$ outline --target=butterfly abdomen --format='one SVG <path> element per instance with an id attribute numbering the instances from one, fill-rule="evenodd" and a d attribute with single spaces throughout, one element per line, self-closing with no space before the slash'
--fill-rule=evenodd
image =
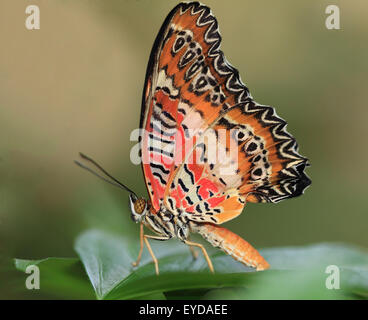
<path id="1" fill-rule="evenodd" d="M 208 223 L 192 223 L 191 226 L 192 231 L 197 232 L 200 234 L 209 242 L 215 247 L 219 248 L 231 256 L 235 259 L 248 266 L 256 268 L 258 272 L 259 271 L 267 269 L 270 267 L 266 260 L 261 256 L 257 250 L 246 241 L 242 238 L 229 230 L 223 227 L 216 225 Z"/>

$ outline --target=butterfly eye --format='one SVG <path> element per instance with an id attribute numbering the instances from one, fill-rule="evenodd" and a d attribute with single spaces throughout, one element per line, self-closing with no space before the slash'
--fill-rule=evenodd
<path id="1" fill-rule="evenodd" d="M 137 199 L 134 203 L 134 209 L 135 213 L 140 214 L 142 214 L 144 210 L 146 207 L 146 200 L 141 198 L 142 199 Z"/>

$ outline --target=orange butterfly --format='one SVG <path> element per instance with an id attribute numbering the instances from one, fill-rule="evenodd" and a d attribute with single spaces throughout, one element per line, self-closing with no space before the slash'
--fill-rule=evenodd
<path id="1" fill-rule="evenodd" d="M 238 216 L 247 202 L 275 202 L 301 195 L 311 181 L 304 172 L 309 160 L 298 154 L 296 140 L 285 130 L 286 122 L 278 117 L 272 107 L 260 105 L 253 100 L 248 90 L 241 80 L 237 70 L 228 63 L 220 47 L 221 40 L 216 19 L 209 8 L 196 2 L 179 4 L 169 13 L 162 26 L 153 45 L 147 69 L 142 105 L 140 126 L 143 130 L 140 143 L 144 176 L 149 195 L 148 201 L 137 196 L 134 192 L 112 177 L 91 159 L 83 155 L 84 159 L 93 163 L 118 185 L 130 192 L 132 219 L 140 225 L 140 253 L 134 266 L 139 264 L 145 243 L 155 263 L 156 274 L 159 274 L 158 263 L 147 239 L 166 240 L 177 238 L 187 244 L 195 257 L 194 247 L 200 247 L 212 272 L 214 268 L 205 248 L 201 244 L 190 241 L 190 233 L 199 233 L 214 246 L 221 249 L 237 260 L 258 270 L 268 269 L 269 265 L 254 247 L 243 239 L 220 225 Z M 155 235 L 144 234 L 144 226 L 151 230 Z"/>

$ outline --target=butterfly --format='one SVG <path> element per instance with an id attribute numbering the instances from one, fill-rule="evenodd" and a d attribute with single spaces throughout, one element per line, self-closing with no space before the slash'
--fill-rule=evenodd
<path id="1" fill-rule="evenodd" d="M 241 80 L 238 71 L 228 62 L 220 49 L 221 39 L 217 21 L 208 7 L 197 2 L 179 3 L 166 17 L 154 43 L 148 63 L 143 93 L 140 123 L 140 153 L 145 182 L 149 196 L 149 200 L 139 197 L 130 189 L 110 175 L 89 157 L 81 154 L 84 159 L 92 163 L 113 181 L 103 178 L 128 191 L 130 195 L 131 218 L 140 225 L 140 248 L 138 258 L 132 265 L 138 266 L 145 244 L 152 257 L 157 275 L 159 272 L 158 262 L 148 240 L 166 240 L 177 238 L 189 246 L 194 257 L 198 256 L 195 247 L 201 250 L 208 264 L 210 271 L 214 272 L 213 264 L 204 246 L 190 240 L 190 234 L 198 233 L 211 244 L 247 266 L 260 270 L 269 268 L 267 261 L 246 240 L 220 225 L 241 214 L 246 203 L 276 202 L 301 195 L 311 182 L 304 170 L 309 164 L 308 159 L 299 154 L 296 139 L 286 131 L 286 122 L 276 115 L 274 108 L 256 103 Z M 153 234 L 145 234 L 145 226 Z M 81 166 L 91 171 L 88 167 L 76 162 Z"/>

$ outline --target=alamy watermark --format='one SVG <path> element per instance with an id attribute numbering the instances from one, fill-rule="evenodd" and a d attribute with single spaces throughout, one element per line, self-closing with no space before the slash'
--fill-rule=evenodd
<path id="1" fill-rule="evenodd" d="M 325 284 L 326 288 L 331 290 L 334 289 L 340 289 L 340 271 L 338 266 L 334 265 L 330 265 L 326 267 L 325 272 L 326 274 L 330 274 L 329 275 L 326 279 Z"/>
<path id="2" fill-rule="evenodd" d="M 40 289 L 40 271 L 38 266 L 34 265 L 28 265 L 24 273 L 31 274 L 26 278 L 25 285 L 27 289 L 32 290 L 36 289 L 36 290 Z"/>
<path id="3" fill-rule="evenodd" d="M 208 129 L 203 132 L 199 129 L 172 129 L 170 132 L 156 123 L 152 131 L 141 129 L 136 129 L 131 132 L 130 141 L 138 142 L 131 148 L 130 155 L 130 159 L 132 163 L 137 165 L 141 163 L 145 164 L 158 163 L 165 165 L 166 167 L 183 163 L 190 164 L 200 164 L 219 165 L 220 172 L 224 175 L 230 175 L 237 171 L 239 151 L 241 151 L 249 157 L 253 157 L 261 151 L 264 146 L 263 138 L 256 136 L 244 127 L 240 128 L 228 130 L 224 129 Z"/>
<path id="4" fill-rule="evenodd" d="M 325 10 L 325 13 L 328 14 L 328 15 L 325 21 L 325 25 L 327 29 L 332 30 L 339 30 L 340 28 L 340 10 L 338 6 L 336 5 L 328 5 Z"/>
<path id="5" fill-rule="evenodd" d="M 39 30 L 40 28 L 40 10 L 38 6 L 36 5 L 28 5 L 25 10 L 26 15 L 25 26 L 28 30 Z"/>

